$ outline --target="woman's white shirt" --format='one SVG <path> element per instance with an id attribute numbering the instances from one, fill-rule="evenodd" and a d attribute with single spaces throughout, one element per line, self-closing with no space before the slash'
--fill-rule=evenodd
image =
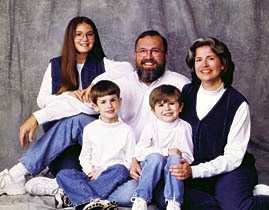
<path id="1" fill-rule="evenodd" d="M 202 178 L 211 177 L 220 174 L 228 172 L 233 170 L 240 166 L 244 157 L 248 144 L 250 137 L 250 131 L 251 127 L 249 107 L 247 103 L 243 102 L 239 107 L 234 117 L 227 140 L 227 143 L 224 149 L 224 154 L 211 161 L 200 164 L 192 167 L 192 172 L 193 178 Z M 201 85 L 197 94 L 197 100 L 196 109 L 197 115 L 200 120 L 205 117 L 218 101 L 226 90 L 222 85 L 218 90 L 214 91 L 208 91 L 204 89 Z"/>

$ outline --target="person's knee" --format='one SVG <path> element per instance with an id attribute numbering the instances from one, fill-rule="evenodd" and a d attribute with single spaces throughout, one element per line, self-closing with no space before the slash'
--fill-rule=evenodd
<path id="1" fill-rule="evenodd" d="M 153 153 L 149 155 L 148 155 L 145 160 L 147 162 L 151 165 L 153 166 L 154 165 L 165 165 L 167 161 L 165 157 L 162 155 L 158 153 Z"/>
<path id="2" fill-rule="evenodd" d="M 129 171 L 124 165 L 120 164 L 116 164 L 110 167 L 107 168 L 110 169 L 116 172 L 121 174 L 122 175 L 127 176 L 125 177 L 129 176 Z"/>
<path id="3" fill-rule="evenodd" d="M 183 158 L 182 157 L 182 156 L 178 154 L 171 154 L 173 155 L 169 155 L 167 161 L 169 165 L 177 165 L 182 164 L 178 161 Z"/>

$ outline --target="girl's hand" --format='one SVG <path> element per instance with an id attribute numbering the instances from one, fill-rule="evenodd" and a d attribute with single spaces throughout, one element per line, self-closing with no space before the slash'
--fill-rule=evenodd
<path id="1" fill-rule="evenodd" d="M 90 91 L 92 87 L 92 86 L 95 84 L 91 83 L 88 88 L 84 89 L 82 92 L 81 97 L 83 98 L 83 102 L 90 103 Z"/>
<path id="2" fill-rule="evenodd" d="M 190 166 L 187 162 L 186 160 L 182 159 L 178 161 L 181 162 L 181 165 L 174 165 L 170 166 L 169 172 L 170 170 L 171 175 L 176 176 L 177 179 L 180 180 L 185 180 L 191 177 L 192 177 L 192 170 Z"/>
<path id="3" fill-rule="evenodd" d="M 88 175 L 88 176 L 90 179 L 92 181 L 97 179 L 103 171 L 103 169 L 95 169 L 89 174 Z"/>
<path id="4" fill-rule="evenodd" d="M 82 92 L 84 91 L 81 90 L 74 90 L 76 91 L 72 91 L 67 94 L 70 95 L 76 98 L 82 102 L 83 102 Z"/>

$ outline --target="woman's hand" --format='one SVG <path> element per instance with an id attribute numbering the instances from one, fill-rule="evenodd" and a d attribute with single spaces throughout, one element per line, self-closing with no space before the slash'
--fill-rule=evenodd
<path id="1" fill-rule="evenodd" d="M 130 177 L 136 180 L 139 180 L 140 178 L 141 172 L 142 170 L 139 163 L 136 158 L 132 158 L 132 161 L 130 169 Z"/>
<path id="2" fill-rule="evenodd" d="M 192 177 L 192 170 L 190 166 L 187 162 L 186 160 L 182 159 L 178 161 L 182 162 L 181 163 L 181 165 L 174 165 L 170 166 L 169 172 L 170 170 L 171 175 L 175 176 L 178 180 L 185 180 L 189 178 L 190 177 Z"/>
<path id="3" fill-rule="evenodd" d="M 103 171 L 103 169 L 95 169 L 89 174 L 88 175 L 88 176 L 90 179 L 92 181 L 97 179 Z"/>
<path id="4" fill-rule="evenodd" d="M 173 154 L 177 154 L 182 155 L 182 153 L 179 149 L 175 148 L 169 148 L 168 151 L 168 156 L 172 155 Z"/>

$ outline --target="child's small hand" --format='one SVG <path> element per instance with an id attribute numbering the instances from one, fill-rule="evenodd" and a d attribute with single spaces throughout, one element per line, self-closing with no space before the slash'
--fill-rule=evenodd
<path id="1" fill-rule="evenodd" d="M 136 158 L 132 158 L 132 161 L 130 169 L 130 177 L 136 180 L 139 180 L 140 178 L 140 177 L 142 170 L 139 164 L 139 163 Z"/>
<path id="2" fill-rule="evenodd" d="M 179 149 L 175 148 L 169 148 L 168 151 L 168 156 L 172 155 L 173 154 L 177 154 L 182 155 L 182 153 Z"/>
<path id="3" fill-rule="evenodd" d="M 103 171 L 103 169 L 95 169 L 89 174 L 88 175 L 88 176 L 92 181 L 97 179 Z"/>

